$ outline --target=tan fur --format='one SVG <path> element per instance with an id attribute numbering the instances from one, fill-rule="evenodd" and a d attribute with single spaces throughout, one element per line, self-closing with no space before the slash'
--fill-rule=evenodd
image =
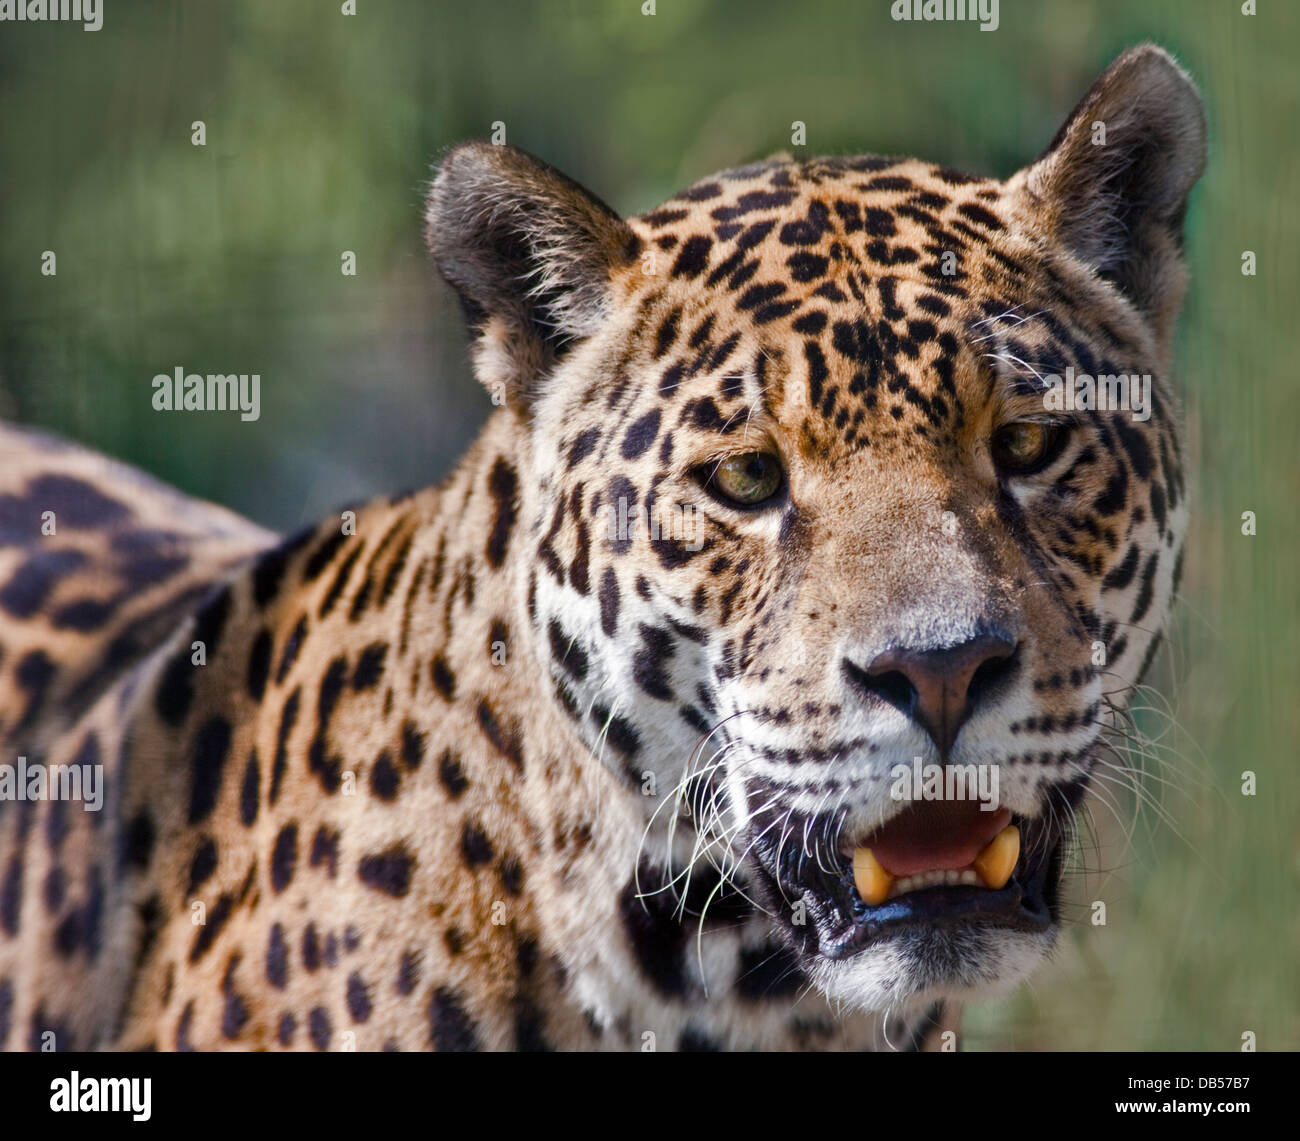
<path id="1" fill-rule="evenodd" d="M 53 764 L 95 759 L 110 790 L 102 815 L 59 803 L 0 804 L 0 1046 L 79 1048 L 938 1048 L 961 999 L 1010 987 L 1046 954 L 1052 938 L 979 927 L 836 959 L 790 911 L 790 887 L 756 849 L 770 780 L 785 823 L 837 801 L 836 839 L 853 847 L 893 810 L 883 793 L 886 760 L 933 749 L 922 728 L 844 680 L 883 645 L 951 646 L 990 622 L 1017 639 L 1021 673 L 961 731 L 957 755 L 1002 765 L 1005 803 L 1029 821 L 1055 815 L 1053 795 L 1086 782 L 1106 723 L 1136 682 L 1169 606 L 1186 521 L 1169 337 L 1185 274 L 1174 231 L 1205 152 L 1194 91 L 1163 52 L 1137 48 L 1108 71 L 1043 159 L 1004 184 L 912 160 L 778 160 L 704 181 L 649 214 L 625 222 L 564 177 L 517 151 L 472 143 L 449 154 L 430 195 L 430 245 L 470 316 L 478 378 L 506 403 L 440 486 L 330 518 L 283 544 L 216 508 L 184 500 L 81 450 L 0 428 L 5 461 L 0 527 L 16 516 L 23 529 L 0 552 L 0 607 L 37 581 L 35 557 L 76 549 L 82 558 L 27 617 L 0 609 L 0 742 Z M 1158 415 L 1138 427 L 1115 417 L 1081 421 L 1058 467 L 1012 479 L 994 465 L 990 443 L 1000 426 L 1044 415 L 1031 374 L 1067 356 L 1153 372 Z M 781 456 L 789 504 L 745 513 L 718 500 L 703 477 L 723 457 L 760 450 Z M 131 586 L 114 535 L 183 554 L 182 564 L 140 590 L 120 589 L 108 621 L 80 636 L 54 629 L 61 604 Z M 82 519 L 48 540 L 32 528 L 45 474 L 71 476 L 125 506 L 110 527 Z M 605 526 L 617 495 L 698 508 L 703 548 Z M 1152 186 L 1133 245 L 1104 227 L 1128 207 L 1112 183 L 1121 162 Z M 1112 113 L 1116 152 L 1100 158 L 1085 148 L 1090 113 Z M 116 636 L 140 626 L 112 673 L 73 699 Z M 34 651 L 49 655 L 52 677 L 38 703 L 16 666 Z M 1133 167 L 1135 123 L 1158 160 Z"/>

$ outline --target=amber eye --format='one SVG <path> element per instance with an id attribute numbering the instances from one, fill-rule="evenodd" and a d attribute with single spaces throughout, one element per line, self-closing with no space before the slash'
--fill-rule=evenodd
<path id="1" fill-rule="evenodd" d="M 1055 425 L 1027 420 L 1010 423 L 999 429 L 993 436 L 991 447 L 994 462 L 1002 471 L 1013 474 L 1028 474 L 1045 466 L 1053 456 L 1060 431 Z"/>
<path id="2" fill-rule="evenodd" d="M 706 487 L 719 497 L 741 507 L 757 506 L 772 498 L 782 488 L 783 476 L 779 461 L 772 453 L 752 452 L 731 456 L 705 469 Z"/>

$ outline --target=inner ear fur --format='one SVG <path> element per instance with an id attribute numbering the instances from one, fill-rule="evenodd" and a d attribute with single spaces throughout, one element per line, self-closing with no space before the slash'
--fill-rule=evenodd
<path id="1" fill-rule="evenodd" d="M 442 161 L 427 198 L 426 238 L 440 273 L 457 292 L 473 336 L 475 371 L 484 386 L 512 401 L 534 398 L 549 371 L 572 343 L 595 332 L 609 313 L 611 271 L 637 255 L 639 240 L 617 214 L 584 188 L 547 164 L 514 147 L 472 141 L 453 148 Z"/>

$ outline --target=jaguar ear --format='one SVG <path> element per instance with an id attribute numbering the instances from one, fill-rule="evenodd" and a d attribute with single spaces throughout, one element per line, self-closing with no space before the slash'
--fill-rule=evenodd
<path id="1" fill-rule="evenodd" d="M 1049 238 L 1062 243 L 1101 277 L 1111 282 L 1155 324 L 1162 341 L 1168 336 L 1186 283 L 1182 254 L 1182 227 L 1189 192 L 1205 168 L 1206 126 L 1202 101 L 1191 79 L 1162 48 L 1146 43 L 1125 52 L 1110 65 L 1071 114 L 1043 155 L 1011 181 L 1021 200 L 1021 215 Z"/>
<path id="2" fill-rule="evenodd" d="M 427 240 L 440 272 L 458 293 L 472 334 L 475 373 L 496 401 L 528 404 L 557 360 L 573 342 L 594 333 L 608 312 L 611 270 L 638 254 L 638 238 L 612 210 L 562 173 L 511 146 L 472 142 L 452 148 L 443 161 L 431 187 L 426 210 Z"/>

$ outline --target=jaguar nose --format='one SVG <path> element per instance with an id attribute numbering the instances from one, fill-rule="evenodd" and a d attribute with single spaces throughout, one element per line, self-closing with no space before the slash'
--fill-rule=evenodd
<path id="1" fill-rule="evenodd" d="M 910 715 L 925 729 L 946 761 L 958 732 L 979 703 L 1015 671 L 1017 643 L 1000 633 L 985 633 L 956 646 L 938 649 L 892 648 L 874 657 L 864 669 L 845 658 L 845 673 L 858 691 L 884 700 Z"/>

